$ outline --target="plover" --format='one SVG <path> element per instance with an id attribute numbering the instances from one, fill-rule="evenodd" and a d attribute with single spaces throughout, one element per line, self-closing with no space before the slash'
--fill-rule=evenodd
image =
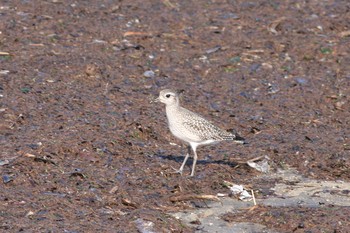
<path id="1" fill-rule="evenodd" d="M 193 176 L 195 172 L 195 168 L 198 156 L 196 151 L 197 147 L 203 145 L 207 145 L 226 140 L 231 140 L 241 144 L 245 144 L 244 138 L 234 134 L 221 129 L 214 125 L 212 123 L 201 116 L 191 111 L 180 106 L 179 99 L 179 93 L 180 92 L 168 89 L 160 91 L 159 97 L 154 101 L 164 103 L 166 106 L 166 114 L 168 121 L 169 128 L 173 135 L 183 141 L 189 144 L 188 151 L 183 162 L 181 166 L 177 172 L 181 174 L 189 156 L 190 152 L 190 148 L 192 148 L 194 155 L 191 176 Z"/>

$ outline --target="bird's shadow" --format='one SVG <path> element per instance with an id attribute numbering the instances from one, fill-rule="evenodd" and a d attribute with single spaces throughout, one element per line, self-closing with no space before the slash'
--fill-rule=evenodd
<path id="1" fill-rule="evenodd" d="M 196 164 L 204 164 L 202 165 L 209 164 L 214 164 L 227 165 L 231 167 L 236 167 L 239 163 L 234 162 L 225 160 L 204 160 L 198 159 Z M 181 164 L 184 160 L 185 156 L 183 155 L 171 155 L 158 153 L 156 156 L 162 159 L 166 160 L 170 160 L 175 161 Z M 192 164 L 193 162 L 193 154 L 192 156 L 191 154 L 186 163 L 187 166 Z"/>

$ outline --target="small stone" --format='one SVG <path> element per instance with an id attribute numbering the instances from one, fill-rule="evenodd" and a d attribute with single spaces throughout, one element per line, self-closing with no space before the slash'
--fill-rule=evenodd
<path id="1" fill-rule="evenodd" d="M 279 90 L 279 89 L 277 85 L 275 84 L 268 83 L 268 93 L 270 94 L 274 94 L 280 91 Z"/>
<path id="2" fill-rule="evenodd" d="M 217 46 L 213 48 L 209 48 L 211 49 L 206 50 L 206 54 L 210 54 L 218 51 L 222 48 L 221 47 L 220 45 Z"/>
<path id="3" fill-rule="evenodd" d="M 8 164 L 9 164 L 9 160 L 5 159 L 6 160 L 0 160 L 0 166 L 2 166 Z"/>
<path id="4" fill-rule="evenodd" d="M 9 175 L 3 175 L 2 178 L 4 183 L 8 183 L 13 180 L 11 176 Z"/>
<path id="5" fill-rule="evenodd" d="M 219 112 L 220 112 L 220 107 L 217 103 L 213 102 L 214 103 L 210 103 L 210 106 L 214 111 Z"/>
<path id="6" fill-rule="evenodd" d="M 298 84 L 306 84 L 307 82 L 308 81 L 304 78 L 298 77 L 295 79 Z"/>
<path id="7" fill-rule="evenodd" d="M 8 70 L 0 70 L 0 75 L 6 75 L 10 73 L 10 71 Z"/>
<path id="8" fill-rule="evenodd" d="M 251 73 L 256 72 L 257 72 L 257 71 L 261 66 L 261 64 L 257 63 L 255 63 L 251 65 L 249 69 Z"/>
<path id="9" fill-rule="evenodd" d="M 144 76 L 148 78 L 152 78 L 155 77 L 155 72 L 151 70 L 147 70 L 149 71 L 145 71 L 143 74 Z"/>

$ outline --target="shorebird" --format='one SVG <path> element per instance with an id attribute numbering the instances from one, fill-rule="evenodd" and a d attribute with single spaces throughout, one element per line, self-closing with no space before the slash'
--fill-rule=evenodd
<path id="1" fill-rule="evenodd" d="M 187 109 L 180 106 L 179 97 L 180 92 L 169 89 L 161 90 L 159 96 L 155 101 L 164 103 L 166 106 L 166 114 L 170 131 L 174 136 L 188 144 L 188 151 L 180 168 L 175 172 L 182 173 L 190 153 L 190 149 L 191 147 L 194 155 L 191 176 L 194 176 L 196 163 L 198 158 L 196 150 L 198 146 L 207 145 L 226 140 L 231 140 L 241 144 L 245 144 L 244 138 L 243 138 L 238 135 L 225 131 L 214 125 L 212 123 L 201 116 Z"/>

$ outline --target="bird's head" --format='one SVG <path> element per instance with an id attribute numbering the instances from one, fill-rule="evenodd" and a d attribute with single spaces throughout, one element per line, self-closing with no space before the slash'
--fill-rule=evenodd
<path id="1" fill-rule="evenodd" d="M 167 89 L 160 91 L 159 97 L 156 100 L 156 101 L 161 102 L 167 105 L 167 106 L 178 105 L 179 103 L 179 94 L 183 91 L 175 91 L 170 89 Z"/>

